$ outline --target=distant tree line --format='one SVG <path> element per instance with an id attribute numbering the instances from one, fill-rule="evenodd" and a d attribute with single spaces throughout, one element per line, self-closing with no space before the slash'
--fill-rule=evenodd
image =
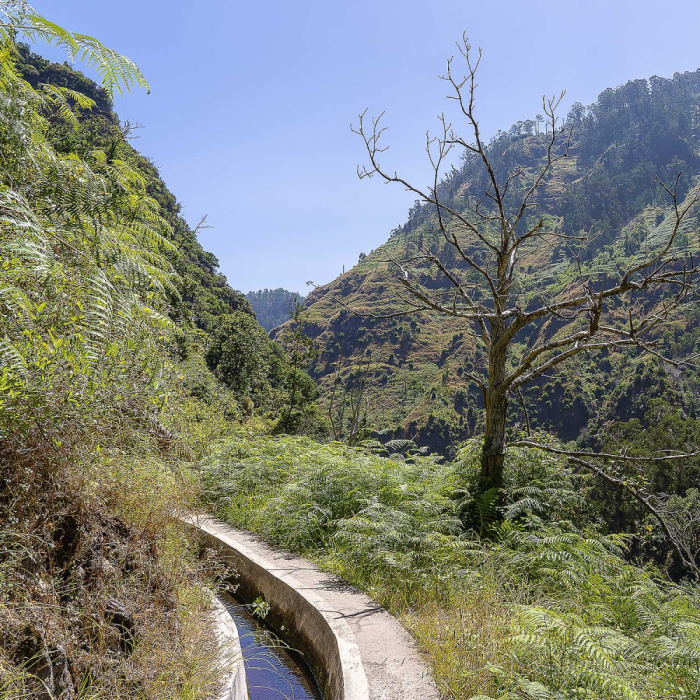
<path id="1" fill-rule="evenodd" d="M 269 332 L 286 322 L 294 314 L 297 304 L 303 304 L 306 298 L 295 292 L 291 292 L 282 288 L 272 289 L 266 289 L 249 292 L 246 296 L 261 326 Z"/>

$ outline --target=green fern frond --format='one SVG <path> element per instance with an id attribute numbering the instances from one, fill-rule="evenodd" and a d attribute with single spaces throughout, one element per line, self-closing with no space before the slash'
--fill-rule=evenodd
<path id="1" fill-rule="evenodd" d="M 27 378 L 27 366 L 26 361 L 17 349 L 9 339 L 8 337 L 0 338 L 0 365 L 8 370 L 15 375 L 23 379 Z"/>
<path id="2" fill-rule="evenodd" d="M 150 86 L 141 71 L 132 60 L 105 46 L 93 37 L 80 34 L 73 34 L 72 39 L 77 48 L 74 55 L 78 60 L 84 61 L 87 65 L 95 68 L 102 80 L 102 85 L 112 97 L 115 93 L 122 95 L 138 86 L 150 93 Z"/>
<path id="3" fill-rule="evenodd" d="M 4 8 L 4 14 L 8 21 L 0 23 L 0 29 L 6 42 L 11 42 L 14 37 L 14 32 L 18 32 L 34 43 L 44 42 L 65 49 L 71 59 L 85 62 L 89 67 L 93 67 L 101 77 L 102 85 L 112 97 L 115 93 L 121 95 L 138 86 L 150 93 L 150 88 L 145 78 L 133 61 L 104 45 L 93 37 L 82 34 L 70 32 L 39 14 L 27 4 L 20 4 Z"/>
<path id="4" fill-rule="evenodd" d="M 145 193 L 146 182 L 144 176 L 124 161 L 115 159 L 108 163 L 104 161 L 103 165 L 105 165 L 109 174 L 113 176 L 115 180 L 126 191 L 130 193 L 137 193 L 141 195 Z"/>
<path id="5" fill-rule="evenodd" d="M 411 449 L 416 447 L 414 440 L 400 439 L 395 439 L 387 442 L 384 447 L 391 452 L 403 453 Z"/>
<path id="6" fill-rule="evenodd" d="M 48 101 L 57 111 L 62 120 L 74 128 L 77 128 L 79 124 L 78 120 L 65 95 L 61 91 L 60 89 L 51 85 L 43 85 L 42 88 L 48 97 Z"/>
<path id="7" fill-rule="evenodd" d="M 16 318 L 20 318 L 24 315 L 30 315 L 31 304 L 28 298 L 24 292 L 15 286 L 4 285 L 0 279 L 0 305 L 5 307 L 5 309 L 10 311 Z"/>
<path id="8" fill-rule="evenodd" d="M 67 87 L 57 86 L 57 88 L 61 93 L 65 97 L 72 100 L 79 109 L 86 110 L 92 109 L 96 104 L 94 100 L 86 95 L 76 90 Z"/>
<path id="9" fill-rule="evenodd" d="M 519 687 L 525 698 L 536 700 L 556 700 L 555 695 L 547 688 L 539 682 L 533 681 L 529 681 L 524 679 L 519 682 Z"/>

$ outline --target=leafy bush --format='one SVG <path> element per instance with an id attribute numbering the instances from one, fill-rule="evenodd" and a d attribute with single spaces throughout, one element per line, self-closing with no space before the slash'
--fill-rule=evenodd
<path id="1" fill-rule="evenodd" d="M 267 335 L 252 315 L 241 312 L 235 312 L 223 317 L 214 334 L 206 355 L 206 360 L 209 367 L 219 378 L 241 396 L 254 396 L 264 390 L 269 369 L 268 356 L 269 352 Z"/>

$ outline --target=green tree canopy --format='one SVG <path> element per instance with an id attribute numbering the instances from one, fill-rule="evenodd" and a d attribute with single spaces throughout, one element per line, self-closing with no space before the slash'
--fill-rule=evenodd
<path id="1" fill-rule="evenodd" d="M 251 315 L 240 311 L 223 316 L 206 354 L 207 364 L 221 380 L 239 394 L 252 397 L 259 393 L 266 383 L 269 367 L 269 342 L 265 332 Z"/>

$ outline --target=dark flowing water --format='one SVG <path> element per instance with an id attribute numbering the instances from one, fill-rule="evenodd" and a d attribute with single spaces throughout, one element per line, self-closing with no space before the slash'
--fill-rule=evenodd
<path id="1" fill-rule="evenodd" d="M 323 700 L 311 671 L 305 663 L 301 654 L 292 649 L 258 619 L 252 616 L 246 607 L 234 598 L 222 593 L 219 597 L 233 618 L 239 632 L 249 691 L 250 700 Z"/>

